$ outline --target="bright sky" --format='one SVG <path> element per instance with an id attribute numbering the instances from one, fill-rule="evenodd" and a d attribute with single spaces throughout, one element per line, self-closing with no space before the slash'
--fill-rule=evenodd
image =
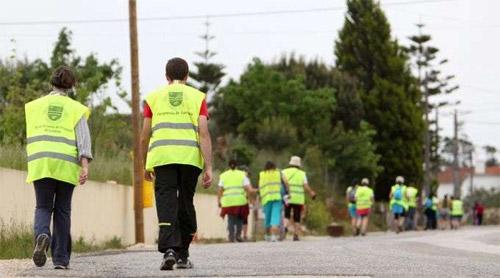
<path id="1" fill-rule="evenodd" d="M 175 56 L 185 57 L 191 62 L 198 60 L 193 52 L 204 49 L 204 43 L 199 37 L 204 31 L 205 15 L 212 15 L 210 32 L 217 37 L 211 42 L 211 48 L 219 53 L 213 61 L 225 64 L 228 76 L 236 79 L 254 56 L 267 61 L 277 59 L 281 54 L 294 52 L 309 58 L 319 58 L 329 64 L 334 64 L 333 43 L 343 23 L 346 6 L 344 0 L 322 0 L 310 1 L 296 0 L 210 1 L 194 0 L 174 1 L 148 0 L 138 2 L 138 19 L 171 18 L 167 20 L 139 20 L 140 83 L 142 96 L 164 82 L 164 66 L 168 58 Z M 499 76 L 500 23 L 498 19 L 500 0 L 383 0 L 381 2 L 392 27 L 393 35 L 403 44 L 409 44 L 407 37 L 418 32 L 415 23 L 422 22 L 427 25 L 424 31 L 432 35 L 434 45 L 441 49 L 441 57 L 449 59 L 448 65 L 442 69 L 445 73 L 456 75 L 455 82 L 462 87 L 448 99 L 455 101 L 460 100 L 461 104 L 456 107 L 442 108 L 439 121 L 445 136 L 451 136 L 453 131 L 451 111 L 457 107 L 464 122 L 460 131 L 468 136 L 477 146 L 477 154 L 482 161 L 484 157 L 481 146 L 488 144 L 500 147 L 500 101 L 497 80 Z M 5 25 L 9 22 L 62 21 L 113 19 L 126 19 L 128 15 L 128 0 L 71 0 L 52 0 L 36 1 L 18 0 L 5 2 L 0 11 L 0 57 L 4 58 L 10 56 L 14 47 L 18 56 L 48 59 L 59 30 L 66 25 L 73 33 L 73 46 L 79 54 L 85 55 L 94 52 L 102 61 L 117 58 L 124 67 L 123 82 L 126 89 L 130 88 L 128 21 L 89 23 L 66 23 Z M 226 14 L 272 11 L 305 10 L 314 10 L 303 13 L 277 13 L 269 15 L 239 16 L 219 16 Z M 125 110 L 125 104 L 118 105 Z"/>

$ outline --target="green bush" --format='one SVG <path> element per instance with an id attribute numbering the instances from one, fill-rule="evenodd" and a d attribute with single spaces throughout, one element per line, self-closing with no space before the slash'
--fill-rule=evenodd
<path id="1" fill-rule="evenodd" d="M 326 233 L 326 228 L 332 221 L 332 217 L 326 205 L 324 200 L 318 199 L 314 201 L 308 202 L 307 213 L 305 222 L 308 228 L 308 229 L 312 230 L 315 234 L 321 234 L 321 235 Z"/>

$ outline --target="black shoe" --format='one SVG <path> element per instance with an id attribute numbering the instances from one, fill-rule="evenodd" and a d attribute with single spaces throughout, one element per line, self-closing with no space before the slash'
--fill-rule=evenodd
<path id="1" fill-rule="evenodd" d="M 295 234 L 293 236 L 293 241 L 299 241 L 299 236 Z"/>
<path id="2" fill-rule="evenodd" d="M 165 253 L 160 269 L 161 270 L 173 270 L 173 268 L 176 263 L 176 256 L 175 251 L 171 250 L 173 249 L 168 249 Z"/>
<path id="3" fill-rule="evenodd" d="M 40 267 L 44 266 L 47 260 L 47 252 L 49 244 L 50 239 L 48 235 L 46 234 L 40 234 L 36 239 L 36 243 L 33 254 L 32 259 L 36 266 Z"/>
<path id="4" fill-rule="evenodd" d="M 360 228 L 356 228 L 356 231 L 355 236 L 361 235 L 360 234 Z"/>
<path id="5" fill-rule="evenodd" d="M 192 269 L 194 266 L 192 262 L 188 259 L 187 258 L 185 259 L 179 259 L 177 262 L 177 269 Z"/>
<path id="6" fill-rule="evenodd" d="M 236 240 L 236 242 L 243 242 L 246 241 L 242 238 L 241 237 L 237 237 Z"/>
<path id="7" fill-rule="evenodd" d="M 69 267 L 64 265 L 56 265 L 55 264 L 54 269 L 59 270 L 65 270 L 69 269 Z"/>

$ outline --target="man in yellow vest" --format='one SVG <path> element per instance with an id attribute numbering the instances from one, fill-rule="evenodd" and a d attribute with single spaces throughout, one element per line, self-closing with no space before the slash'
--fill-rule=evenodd
<path id="1" fill-rule="evenodd" d="M 285 208 L 285 226 L 287 230 L 290 224 L 291 215 L 293 210 L 293 218 L 294 226 L 293 231 L 294 233 L 293 238 L 294 242 L 299 240 L 299 234 L 301 230 L 301 215 L 305 202 L 305 191 L 307 191 L 313 200 L 316 196 L 316 194 L 309 185 L 306 174 L 301 168 L 301 158 L 297 156 L 292 156 L 289 163 L 289 167 L 283 170 L 282 173 L 288 182 L 290 190 L 289 194 L 290 198 L 288 204 Z"/>
<path id="2" fill-rule="evenodd" d="M 362 237 L 366 235 L 370 211 L 372 206 L 374 202 L 374 194 L 373 190 L 369 186 L 369 182 L 368 178 L 363 178 L 361 182 L 361 186 L 358 186 L 355 196 L 356 208 L 356 212 L 358 216 L 357 220 L 356 229 L 356 234 L 354 235 L 359 235 L 361 233 Z"/>
<path id="3" fill-rule="evenodd" d="M 453 229 L 458 229 L 460 226 L 462 220 L 463 214 L 463 203 L 461 199 L 456 197 L 451 197 L 451 218 L 452 216 L 451 227 Z"/>
<path id="4" fill-rule="evenodd" d="M 389 195 L 390 201 L 391 210 L 394 216 L 393 225 L 393 229 L 398 233 L 403 231 L 404 216 L 405 212 L 406 202 L 406 187 L 404 184 L 404 179 L 402 176 L 396 177 L 396 184 L 391 187 L 390 196 Z"/>
<path id="5" fill-rule="evenodd" d="M 87 107 L 68 97 L 68 93 L 72 92 L 77 80 L 73 72 L 69 67 L 62 66 L 55 70 L 51 79 L 52 90 L 50 94 L 25 104 L 26 124 L 28 172 L 26 183 L 33 182 L 36 196 L 36 206 L 34 224 L 36 243 L 33 255 L 33 260 L 36 266 L 41 267 L 46 263 L 48 246 L 51 245 L 52 260 L 56 269 L 68 269 L 71 253 L 71 238 L 70 234 L 71 214 L 71 203 L 74 187 L 85 183 L 88 176 L 88 163 L 92 159 L 90 134 L 87 122 L 90 112 Z M 53 233 L 51 238 L 50 225 L 53 216 Z"/>
<path id="6" fill-rule="evenodd" d="M 144 108 L 144 120 L 141 138 L 145 164 L 145 178 L 150 180 L 155 176 L 155 195 L 157 212 L 159 223 L 158 249 L 164 256 L 160 270 L 172 270 L 175 264 L 180 268 L 192 268 L 193 264 L 188 260 L 190 244 L 197 230 L 196 214 L 193 202 L 194 195 L 199 175 L 204 171 L 202 180 L 204 189 L 210 187 L 212 179 L 211 148 L 210 134 L 208 128 L 208 115 L 205 94 L 191 87 L 186 85 L 189 71 L 187 62 L 180 58 L 174 58 L 169 60 L 166 66 L 166 77 L 168 84 L 157 89 L 147 96 Z"/>
<path id="7" fill-rule="evenodd" d="M 415 216 L 417 204 L 418 190 L 417 188 L 412 185 L 408 187 L 407 188 L 406 193 L 408 209 L 405 220 L 406 221 L 405 225 L 405 229 L 408 230 L 414 230 L 416 229 L 415 224 Z"/>
<path id="8" fill-rule="evenodd" d="M 289 192 L 288 183 L 286 179 L 278 169 L 276 169 L 276 165 L 271 161 L 267 161 L 265 165 L 264 170 L 259 173 L 259 181 L 258 185 L 261 205 L 262 205 L 265 217 L 265 225 L 266 233 L 265 237 L 266 241 L 276 242 L 278 240 L 279 228 L 281 222 L 282 206 L 282 197 L 281 192 L 282 184 L 285 183 L 286 191 Z"/>
<path id="9" fill-rule="evenodd" d="M 228 238 L 230 242 L 244 242 L 241 236 L 244 220 L 248 217 L 249 211 L 247 195 L 248 194 L 258 191 L 252 188 L 249 178 L 247 176 L 246 172 L 236 169 L 237 163 L 235 160 L 229 160 L 229 170 L 227 170 L 220 175 L 219 182 L 218 199 L 219 207 L 221 207 L 221 217 L 228 216 Z"/>

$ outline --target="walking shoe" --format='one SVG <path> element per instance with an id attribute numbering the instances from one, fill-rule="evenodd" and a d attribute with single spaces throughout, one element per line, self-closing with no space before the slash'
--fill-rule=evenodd
<path id="1" fill-rule="evenodd" d="M 61 270 L 65 270 L 69 269 L 69 267 L 64 265 L 56 265 L 55 264 L 54 269 Z"/>
<path id="2" fill-rule="evenodd" d="M 293 241 L 299 241 L 299 236 L 295 234 L 293 236 Z"/>
<path id="3" fill-rule="evenodd" d="M 236 240 L 236 242 L 245 242 L 245 240 L 243 238 L 239 237 L 237 237 Z"/>
<path id="4" fill-rule="evenodd" d="M 47 251 L 49 244 L 50 239 L 48 235 L 46 234 L 39 234 L 36 239 L 36 243 L 33 254 L 32 258 L 34 263 L 37 267 L 41 267 L 44 266 L 47 260 Z"/>
<path id="5" fill-rule="evenodd" d="M 194 266 L 192 262 L 187 258 L 184 259 L 180 258 L 177 262 L 177 269 L 192 269 Z"/>
<path id="6" fill-rule="evenodd" d="M 165 253 L 160 269 L 161 270 L 173 270 L 173 268 L 176 263 L 176 255 L 174 250 L 170 249 L 168 249 Z"/>
<path id="7" fill-rule="evenodd" d="M 356 231 L 355 236 L 358 236 L 360 233 L 360 228 L 356 228 Z"/>

